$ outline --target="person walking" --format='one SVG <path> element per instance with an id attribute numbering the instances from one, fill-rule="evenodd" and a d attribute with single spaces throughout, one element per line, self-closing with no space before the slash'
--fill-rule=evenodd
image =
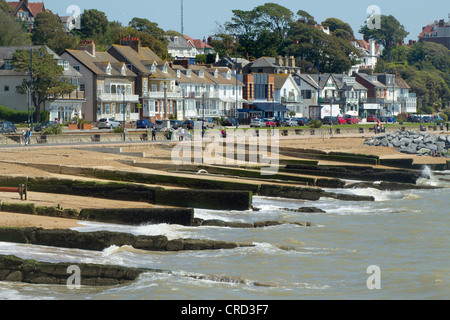
<path id="1" fill-rule="evenodd" d="M 156 141 L 156 130 L 153 126 L 152 131 L 152 141 Z"/>
<path id="2" fill-rule="evenodd" d="M 449 121 L 448 123 L 447 121 L 446 126 L 447 131 L 449 131 Z"/>
<path id="3" fill-rule="evenodd" d="M 31 132 L 29 128 L 28 128 L 25 134 L 25 145 L 30 145 L 31 143 Z"/>

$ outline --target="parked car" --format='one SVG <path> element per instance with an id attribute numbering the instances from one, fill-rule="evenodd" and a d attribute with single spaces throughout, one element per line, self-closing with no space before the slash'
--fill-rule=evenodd
<path id="1" fill-rule="evenodd" d="M 292 120 L 296 121 L 298 126 L 307 126 L 309 123 L 310 122 L 308 118 L 302 117 L 300 118 L 295 118 Z"/>
<path id="2" fill-rule="evenodd" d="M 250 126 L 251 128 L 256 127 L 266 127 L 266 123 L 263 119 L 257 118 L 250 120 Z"/>
<path id="3" fill-rule="evenodd" d="M 222 121 L 222 126 L 235 126 L 236 124 L 236 119 L 232 118 L 228 118 Z"/>
<path id="4" fill-rule="evenodd" d="M 276 125 L 276 124 L 275 120 L 271 119 L 264 119 L 265 122 L 267 127 L 275 127 Z"/>
<path id="5" fill-rule="evenodd" d="M 146 119 L 142 119 L 144 120 L 138 120 L 136 123 L 136 127 L 139 128 L 143 128 L 147 129 L 149 128 L 153 128 L 154 124 L 150 120 Z"/>
<path id="6" fill-rule="evenodd" d="M 432 122 L 432 120 L 431 116 L 423 116 L 422 118 L 422 122 L 428 123 Z"/>
<path id="7" fill-rule="evenodd" d="M 348 123 L 347 122 L 346 119 L 340 116 L 336 117 L 338 118 L 338 123 L 339 125 L 344 124 Z"/>
<path id="8" fill-rule="evenodd" d="M 351 115 L 347 115 L 346 114 L 345 119 L 347 122 L 347 124 L 358 124 L 360 121 L 358 116 Z"/>
<path id="9" fill-rule="evenodd" d="M 36 126 L 35 125 L 34 131 L 36 132 L 40 132 L 44 129 L 60 125 L 57 122 L 53 121 L 45 121 L 47 122 L 42 122 Z"/>
<path id="10" fill-rule="evenodd" d="M 175 130 L 182 126 L 183 125 L 183 121 L 179 120 L 170 120 L 170 127 L 174 129 Z"/>
<path id="11" fill-rule="evenodd" d="M 293 118 L 289 118 L 285 120 L 285 126 L 292 127 L 294 127 L 298 126 L 298 122 Z"/>
<path id="12" fill-rule="evenodd" d="M 378 122 L 378 118 L 374 115 L 370 115 L 368 116 L 366 121 L 369 122 Z"/>
<path id="13" fill-rule="evenodd" d="M 103 118 L 98 121 L 98 126 L 97 124 L 98 129 L 112 129 L 116 128 L 121 127 L 121 123 L 117 121 L 113 118 Z"/>
<path id="14" fill-rule="evenodd" d="M 215 127 L 215 123 L 212 118 L 206 118 L 204 121 L 205 128 L 210 129 L 214 128 Z"/>
<path id="15" fill-rule="evenodd" d="M 190 130 L 194 129 L 195 123 L 195 121 L 193 120 L 188 120 L 184 121 L 182 125 L 186 127 L 189 131 Z"/>
<path id="16" fill-rule="evenodd" d="M 339 120 L 338 117 L 333 116 L 329 117 L 331 116 L 326 116 L 322 119 L 322 123 L 325 125 L 329 125 L 331 120 L 332 124 L 339 124 Z"/>
<path id="17" fill-rule="evenodd" d="M 397 121 L 397 119 L 395 117 L 391 116 L 387 118 L 387 122 L 390 123 L 396 123 Z"/>
<path id="18" fill-rule="evenodd" d="M 0 122 L 0 133 L 16 133 L 17 131 L 17 129 L 13 123 L 9 121 L 4 121 Z"/>

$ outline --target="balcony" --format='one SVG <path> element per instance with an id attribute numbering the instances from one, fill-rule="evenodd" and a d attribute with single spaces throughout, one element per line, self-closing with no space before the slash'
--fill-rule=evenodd
<path id="1" fill-rule="evenodd" d="M 157 91 L 155 92 L 144 92 L 143 94 L 143 98 L 146 99 L 164 99 L 165 97 L 165 93 L 162 91 Z M 167 92 L 167 99 L 171 100 L 175 100 L 182 99 L 182 93 L 180 92 Z"/>
<path id="2" fill-rule="evenodd" d="M 83 91 L 74 91 L 69 94 L 65 94 L 58 97 L 57 98 L 56 100 L 85 100 L 85 92 Z"/>
<path id="3" fill-rule="evenodd" d="M 98 94 L 98 100 L 99 100 L 103 102 L 123 102 L 124 98 L 123 94 L 111 93 L 101 93 L 103 94 Z M 125 102 L 130 103 L 139 103 L 139 97 L 138 95 L 134 95 L 126 94 L 125 97 Z"/>

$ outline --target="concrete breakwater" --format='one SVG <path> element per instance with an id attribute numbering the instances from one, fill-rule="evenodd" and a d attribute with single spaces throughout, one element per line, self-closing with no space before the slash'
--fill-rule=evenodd
<path id="1" fill-rule="evenodd" d="M 188 251 L 192 250 L 197 251 L 209 250 L 232 249 L 240 247 L 253 247 L 253 244 L 247 244 L 232 242 L 218 241 L 206 239 L 176 239 L 170 240 L 165 236 L 137 236 L 132 234 L 124 233 L 103 231 L 93 232 L 80 232 L 72 230 L 47 230 L 40 228 L 0 228 L 0 241 L 5 242 L 28 244 L 95 251 L 101 251 L 112 246 L 130 246 L 136 249 L 147 251 Z"/>
<path id="2" fill-rule="evenodd" d="M 440 154 L 446 154 L 450 148 L 450 135 L 438 135 L 422 132 L 408 131 L 398 131 L 393 134 L 389 133 L 377 136 L 366 140 L 364 144 L 371 146 L 394 147 L 401 153 L 429 156 L 437 153 Z"/>

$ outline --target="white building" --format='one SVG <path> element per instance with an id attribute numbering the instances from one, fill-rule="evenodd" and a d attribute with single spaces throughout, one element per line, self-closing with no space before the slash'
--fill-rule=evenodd
<path id="1" fill-rule="evenodd" d="M 14 53 L 18 50 L 39 50 L 42 46 L 24 46 L 20 47 L 0 47 L 0 104 L 13 110 L 20 111 L 27 111 L 31 105 L 29 95 L 17 93 L 16 87 L 22 84 L 23 80 L 28 80 L 31 75 L 27 72 L 17 72 L 12 67 L 12 61 Z M 82 78 L 82 74 L 72 67 L 68 60 L 59 56 L 49 48 L 45 47 L 46 51 L 53 56 L 56 61 L 63 69 L 63 77 L 68 80 L 71 84 L 76 85 L 77 89 L 70 94 L 57 97 L 54 101 L 45 103 L 45 105 L 41 106 L 41 110 L 46 110 L 50 112 L 50 120 L 58 120 L 61 124 L 71 120 L 75 117 L 83 118 L 83 106 L 86 101 L 84 93 L 80 87 L 80 82 Z"/>

